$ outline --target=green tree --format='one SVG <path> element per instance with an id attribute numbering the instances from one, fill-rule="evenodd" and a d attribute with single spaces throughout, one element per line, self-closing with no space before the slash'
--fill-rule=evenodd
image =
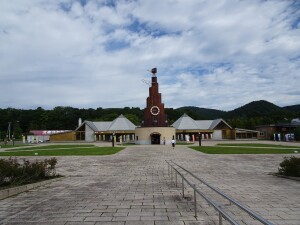
<path id="1" fill-rule="evenodd" d="M 138 116 L 137 116 L 133 114 L 125 114 L 124 116 L 134 124 L 138 126 L 139 125 L 141 124 L 141 121 Z"/>
<path id="2" fill-rule="evenodd" d="M 294 134 L 295 134 L 295 139 L 298 141 L 300 141 L 300 127 L 297 127 Z"/>

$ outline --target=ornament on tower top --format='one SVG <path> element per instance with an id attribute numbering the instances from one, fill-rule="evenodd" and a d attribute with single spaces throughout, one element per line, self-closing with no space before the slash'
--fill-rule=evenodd
<path id="1" fill-rule="evenodd" d="M 152 75 L 155 76 L 156 76 L 157 70 L 157 68 L 152 68 L 151 71 Z"/>

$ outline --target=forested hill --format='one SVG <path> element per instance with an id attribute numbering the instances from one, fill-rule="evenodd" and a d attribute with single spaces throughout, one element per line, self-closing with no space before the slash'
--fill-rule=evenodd
<path id="1" fill-rule="evenodd" d="M 281 108 L 291 112 L 297 113 L 299 116 L 300 112 L 300 103 L 299 105 L 295 105 L 283 107 Z"/>
<path id="2" fill-rule="evenodd" d="M 274 104 L 264 100 L 259 100 L 261 101 L 254 101 L 236 109 L 228 112 L 226 113 L 225 118 L 238 118 L 236 117 L 244 118 L 259 117 L 264 116 L 268 116 L 281 118 L 293 116 L 293 115 L 297 113 L 295 111 L 291 111 L 287 109 L 282 108 Z"/>
<path id="3" fill-rule="evenodd" d="M 188 114 L 188 115 L 197 120 L 206 120 L 218 118 L 222 118 L 226 113 L 226 111 L 223 111 L 214 109 L 210 109 L 195 107 L 191 106 L 187 106 L 185 107 L 181 107 L 176 109 L 181 115 L 184 113 Z"/>
<path id="4" fill-rule="evenodd" d="M 8 108 L 6 109 L 0 109 L 0 137 L 2 140 L 5 136 L 8 128 L 8 123 L 15 124 L 15 129 L 16 135 L 38 129 L 57 130 L 73 130 L 77 127 L 79 117 L 83 120 L 102 121 L 111 121 L 116 118 L 121 114 L 125 116 L 130 120 L 137 125 L 140 125 L 143 118 L 143 109 L 135 107 L 131 108 L 127 107 L 121 108 L 112 108 L 82 109 L 58 106 L 51 110 L 46 110 L 40 107 L 36 109 L 32 109 L 28 110 Z M 272 103 L 263 100 L 259 101 L 255 101 L 228 112 L 214 109 L 208 109 L 190 106 L 181 107 L 176 109 L 168 108 L 165 109 L 168 119 L 170 125 L 186 112 L 192 119 L 201 120 L 206 120 L 219 118 L 223 118 L 233 127 L 251 129 L 255 129 L 255 126 L 265 124 L 269 124 L 289 121 L 294 118 L 300 118 L 300 105 L 297 105 L 282 107 L 277 106 Z"/>
<path id="5" fill-rule="evenodd" d="M 264 100 L 254 101 L 236 109 L 226 113 L 223 118 L 226 119 L 229 124 L 233 127 L 243 128 L 250 129 L 255 129 L 255 126 L 260 125 L 272 124 L 276 123 L 285 122 L 290 122 L 294 118 L 299 118 L 300 114 L 299 105 L 295 106 L 291 106 L 291 108 L 287 107 L 280 107 L 274 104 Z"/>

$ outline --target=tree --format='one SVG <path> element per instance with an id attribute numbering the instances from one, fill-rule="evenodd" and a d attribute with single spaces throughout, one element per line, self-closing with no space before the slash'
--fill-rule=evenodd
<path id="1" fill-rule="evenodd" d="M 138 126 L 139 124 L 140 126 L 141 122 L 140 120 L 136 115 L 132 114 L 125 114 L 124 116 L 130 121 L 134 124 Z"/>
<path id="2" fill-rule="evenodd" d="M 300 127 L 297 127 L 294 134 L 295 136 L 295 140 L 300 141 Z"/>

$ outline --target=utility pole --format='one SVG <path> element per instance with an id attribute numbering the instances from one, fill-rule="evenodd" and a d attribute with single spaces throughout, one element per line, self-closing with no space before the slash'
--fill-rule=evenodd
<path id="1" fill-rule="evenodd" d="M 115 143 L 115 139 L 114 141 L 115 137 L 115 133 L 113 133 L 112 136 L 112 147 L 114 147 Z"/>
<path id="2" fill-rule="evenodd" d="M 8 136 L 8 141 L 12 140 L 11 139 L 11 122 L 8 122 L 8 128 L 7 132 Z"/>
<path id="3" fill-rule="evenodd" d="M 201 146 L 201 142 L 202 136 L 201 138 L 201 133 L 199 131 L 199 139 L 198 137 L 199 141 L 199 146 Z"/>
<path id="4" fill-rule="evenodd" d="M 13 145 L 14 147 L 15 135 L 15 131 L 16 123 L 20 122 L 19 121 L 15 121 L 13 125 L 13 138 L 12 136 Z"/>

